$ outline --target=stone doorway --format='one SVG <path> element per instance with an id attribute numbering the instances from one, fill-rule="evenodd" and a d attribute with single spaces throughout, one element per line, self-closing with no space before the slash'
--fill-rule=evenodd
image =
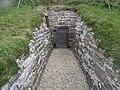
<path id="1" fill-rule="evenodd" d="M 56 33 L 56 46 L 55 44 L 56 48 L 68 48 L 68 27 L 57 27 L 55 31 Z"/>

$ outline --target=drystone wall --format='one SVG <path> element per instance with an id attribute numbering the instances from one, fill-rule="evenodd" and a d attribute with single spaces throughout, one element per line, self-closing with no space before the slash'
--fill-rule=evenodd
<path id="1" fill-rule="evenodd" d="M 33 89 L 31 90 L 36 90 L 37 84 L 39 84 L 42 73 L 50 55 L 53 47 L 52 48 L 51 35 L 49 28 L 48 29 L 45 23 L 42 23 L 40 27 L 38 28 L 40 29 L 36 29 L 36 32 L 33 32 L 33 40 L 30 41 L 29 46 L 29 55 L 25 60 L 24 58 L 20 59 L 17 60 L 17 63 L 20 68 L 20 69 L 17 75 L 13 76 L 5 86 L 3 86 L 2 90 L 29 90 Z"/>
<path id="2" fill-rule="evenodd" d="M 55 33 L 57 27 L 68 27 L 69 31 L 68 40 L 68 47 L 71 47 L 72 45 L 73 34 L 75 26 L 75 23 L 77 19 L 77 14 L 75 12 L 68 10 L 49 10 L 48 13 L 49 24 L 52 34 L 52 40 L 55 45 L 56 39 L 56 33 L 55 35 L 56 31 Z"/>
<path id="3" fill-rule="evenodd" d="M 120 90 L 120 71 L 118 70 L 114 70 L 113 67 L 113 63 L 109 60 L 103 56 L 100 49 L 98 49 L 96 40 L 94 38 L 94 34 L 91 30 L 93 29 L 87 27 L 84 22 L 83 20 L 82 22 L 80 17 L 78 17 L 76 24 L 75 30 L 74 33 L 73 47 L 72 48 L 74 53 L 78 60 L 80 66 L 83 70 L 89 85 L 90 89 L 91 90 Z"/>

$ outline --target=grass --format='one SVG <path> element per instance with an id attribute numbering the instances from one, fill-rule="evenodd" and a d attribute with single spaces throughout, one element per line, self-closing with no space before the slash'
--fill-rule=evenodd
<path id="1" fill-rule="evenodd" d="M 104 53 L 106 57 L 110 57 L 114 58 L 114 62 L 113 60 L 114 65 L 116 68 L 120 68 L 120 11 L 119 9 L 115 9 L 109 10 L 108 8 L 99 6 L 85 4 L 81 4 L 81 5 L 72 6 L 80 10 L 79 12 L 81 15 L 83 19 L 87 24 L 89 26 L 93 28 L 93 32 L 95 33 L 95 38 L 101 40 L 100 45 L 99 43 L 99 47 L 103 49 L 104 51 L 105 49 L 105 53 Z"/>
<path id="2" fill-rule="evenodd" d="M 32 31 L 35 30 L 35 27 L 39 26 L 39 25 L 42 20 L 43 15 L 42 15 L 41 11 L 39 12 L 40 7 L 37 11 L 36 8 L 38 7 L 25 5 L 19 8 L 13 7 L 5 9 L 1 9 L 0 12 L 0 87 L 6 83 L 12 75 L 16 74 L 19 69 L 17 66 L 16 61 L 16 59 L 20 58 L 20 56 L 24 54 L 24 55 L 28 53 L 28 47 L 29 39 L 30 41 L 32 35 Z"/>

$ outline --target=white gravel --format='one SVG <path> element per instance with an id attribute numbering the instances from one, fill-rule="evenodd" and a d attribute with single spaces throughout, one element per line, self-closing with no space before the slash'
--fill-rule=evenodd
<path id="1" fill-rule="evenodd" d="M 73 54 L 71 50 L 67 49 L 54 49 L 50 57 L 45 70 L 41 79 L 41 81 L 37 89 L 38 90 L 88 90 L 88 89 L 85 77 L 84 76 L 82 71 L 78 65 L 77 61 Z"/>

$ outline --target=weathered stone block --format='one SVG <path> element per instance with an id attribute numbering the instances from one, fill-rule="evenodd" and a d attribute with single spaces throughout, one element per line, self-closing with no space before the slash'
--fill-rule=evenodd
<path id="1" fill-rule="evenodd" d="M 107 76 L 106 72 L 104 71 L 102 67 L 98 66 L 100 65 L 96 63 L 94 66 L 94 70 L 97 76 L 101 81 L 102 82 L 104 82 L 104 80 Z"/>

